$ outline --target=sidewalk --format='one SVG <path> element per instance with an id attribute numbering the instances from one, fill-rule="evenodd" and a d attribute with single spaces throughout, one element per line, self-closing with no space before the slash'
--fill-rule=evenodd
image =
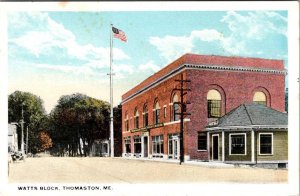
<path id="1" fill-rule="evenodd" d="M 220 162 L 204 161 L 188 160 L 190 161 L 186 161 L 181 165 L 190 165 L 206 167 L 211 168 L 232 168 L 237 167 L 233 164 L 229 164 Z M 115 159 L 122 159 L 131 160 L 144 161 L 161 162 L 166 163 L 179 164 L 179 160 L 170 159 L 152 158 L 140 158 L 122 157 L 115 157 Z"/>

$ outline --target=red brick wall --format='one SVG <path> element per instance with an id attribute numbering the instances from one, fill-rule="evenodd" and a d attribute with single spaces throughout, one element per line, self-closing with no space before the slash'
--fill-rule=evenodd
<path id="1" fill-rule="evenodd" d="M 281 74 L 274 74 L 258 72 L 218 71 L 220 70 L 198 70 L 194 69 L 184 71 L 184 78 L 191 80 L 190 88 L 192 92 L 188 92 L 187 99 L 192 103 L 187 106 L 187 111 L 192 114 L 190 117 L 191 121 L 185 123 L 185 130 L 189 130 L 185 134 L 185 154 L 190 156 L 191 159 L 207 159 L 207 152 L 197 152 L 197 140 L 198 132 L 203 130 L 208 123 L 207 112 L 207 105 L 206 101 L 207 93 L 210 89 L 216 89 L 221 93 L 223 101 L 222 106 L 222 113 L 223 115 L 242 104 L 252 102 L 253 97 L 255 90 L 263 90 L 268 96 L 268 106 L 282 112 L 284 111 L 284 90 L 285 76 Z M 171 107 L 172 91 L 178 83 L 173 80 L 179 79 L 179 74 L 163 82 L 122 105 L 122 124 L 123 138 L 127 136 L 140 135 L 140 132 L 136 133 L 125 132 L 125 127 L 124 120 L 126 111 L 128 112 L 129 120 L 129 130 L 134 129 L 134 110 L 137 106 L 139 113 L 139 127 L 143 127 L 143 116 L 142 116 L 144 104 L 147 103 L 148 107 L 148 113 L 149 125 L 153 124 L 153 110 L 155 98 L 158 98 L 160 109 L 160 122 L 170 122 L 171 116 Z M 284 68 L 283 61 L 250 58 L 234 57 L 227 57 L 196 55 L 186 54 L 157 73 L 147 79 L 122 96 L 123 100 L 124 99 L 143 87 L 168 73 L 183 63 L 200 64 L 211 64 L 216 65 L 256 67 L 283 70 Z M 179 123 L 150 130 L 150 139 L 149 143 L 150 155 L 152 152 L 152 145 L 151 136 L 164 134 L 164 153 L 167 154 L 168 150 L 168 133 L 179 133 Z M 165 119 L 163 116 L 163 106 L 167 105 L 167 115 Z M 133 139 L 131 143 L 133 148 Z"/>
<path id="2" fill-rule="evenodd" d="M 234 66 L 244 67 L 259 68 L 267 68 L 280 70 L 284 70 L 284 65 L 282 60 L 275 60 L 255 58 L 237 57 L 216 56 L 208 55 L 185 54 L 173 62 L 166 66 L 162 69 L 146 79 L 142 82 L 130 90 L 122 96 L 122 100 L 123 100 L 135 92 L 146 86 L 150 84 L 159 78 L 165 75 L 176 68 L 185 63 L 188 64 L 211 65 Z"/>
<path id="3" fill-rule="evenodd" d="M 211 89 L 223 90 L 224 94 L 221 99 L 225 96 L 226 101 L 222 100 L 224 106 L 223 110 L 223 114 L 227 113 L 238 106 L 243 103 L 251 103 L 253 99 L 254 91 L 259 90 L 266 89 L 269 94 L 268 100 L 269 106 L 279 111 L 284 112 L 284 83 L 285 77 L 284 75 L 263 73 L 243 72 L 217 71 L 197 70 L 187 70 L 187 78 L 192 81 L 190 86 L 191 92 L 188 98 L 191 103 L 188 107 L 188 111 L 192 113 L 188 131 L 190 140 L 188 148 L 189 154 L 192 158 L 201 158 L 202 156 L 206 156 L 206 152 L 197 152 L 197 132 L 203 130 L 208 123 L 207 112 L 207 106 L 206 102 L 207 92 Z M 191 139 L 195 137 L 195 140 Z"/>

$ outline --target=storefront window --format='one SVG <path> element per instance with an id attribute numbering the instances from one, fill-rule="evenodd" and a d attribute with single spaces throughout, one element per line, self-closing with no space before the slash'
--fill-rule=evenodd
<path id="1" fill-rule="evenodd" d="M 139 136 L 137 137 L 135 137 L 134 140 L 134 153 L 137 154 L 141 153 L 141 137 Z"/>
<path id="2" fill-rule="evenodd" d="M 131 139 L 132 138 L 128 137 L 124 139 L 125 147 L 125 153 L 131 153 Z"/>
<path id="3" fill-rule="evenodd" d="M 163 135 L 158 135 L 160 136 L 153 136 L 152 139 L 152 151 L 153 157 L 162 157 L 160 158 L 164 157 L 162 156 L 164 152 L 163 141 Z"/>

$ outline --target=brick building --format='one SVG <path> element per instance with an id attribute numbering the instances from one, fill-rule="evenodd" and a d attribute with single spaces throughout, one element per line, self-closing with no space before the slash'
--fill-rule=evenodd
<path id="1" fill-rule="evenodd" d="M 208 139 L 208 135 L 205 129 L 208 125 L 212 125 L 218 119 L 240 105 L 246 103 L 256 102 L 267 106 L 281 112 L 285 111 L 285 96 L 284 92 L 285 82 L 285 73 L 284 65 L 282 60 L 274 60 L 254 58 L 215 56 L 206 55 L 185 54 L 145 80 L 127 92 L 122 97 L 122 136 L 123 156 L 169 159 L 178 159 L 180 150 L 179 138 L 180 126 L 179 116 L 175 114 L 181 110 L 178 103 L 180 96 L 179 92 L 173 89 L 178 88 L 178 84 L 175 80 L 180 78 L 182 73 L 184 80 L 190 80 L 191 82 L 185 84 L 185 88 L 191 89 L 184 98 L 184 102 L 190 102 L 185 108 L 186 112 L 192 114 L 184 118 L 184 156 L 185 160 L 191 160 L 195 159 L 206 160 L 211 160 L 211 155 L 209 155 Z"/>

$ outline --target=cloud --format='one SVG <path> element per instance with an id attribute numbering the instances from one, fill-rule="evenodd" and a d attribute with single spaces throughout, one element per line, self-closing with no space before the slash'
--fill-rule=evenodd
<path id="1" fill-rule="evenodd" d="M 144 71 L 150 70 L 151 71 L 156 72 L 160 70 L 161 68 L 161 67 L 153 63 L 155 62 L 152 61 L 150 61 L 144 64 L 139 65 L 139 70 Z"/>
<path id="2" fill-rule="evenodd" d="M 24 33 L 9 39 L 9 44 L 14 44 L 23 50 L 25 49 L 32 54 L 37 57 L 41 55 L 47 56 L 51 58 L 57 58 L 57 53 L 53 52 L 58 49 L 64 52 L 60 57 L 71 58 L 81 62 L 85 62 L 81 67 L 61 66 L 52 65 L 42 66 L 38 66 L 41 68 L 45 68 L 60 71 L 74 72 L 75 74 L 82 73 L 86 74 L 87 73 L 91 74 L 93 68 L 99 68 L 108 67 L 110 63 L 110 48 L 104 47 L 97 47 L 92 44 L 79 44 L 73 32 L 67 29 L 61 24 L 52 19 L 47 13 L 37 12 L 31 13 L 15 13 L 11 15 L 9 21 L 10 27 L 15 27 L 10 25 L 17 25 L 20 23 L 18 20 L 22 21 L 20 26 L 16 26 L 17 29 L 21 28 Z M 113 48 L 114 56 L 114 61 L 126 60 L 131 59 L 124 51 L 118 48 Z"/>
<path id="3" fill-rule="evenodd" d="M 275 12 L 271 11 L 243 12 L 242 14 L 232 11 L 230 11 L 219 21 L 227 26 L 226 35 L 216 29 L 206 29 L 194 30 L 187 36 L 173 36 L 167 35 L 163 37 L 150 37 L 149 42 L 159 51 L 161 56 L 165 58 L 168 62 L 177 58 L 185 53 L 199 51 L 199 48 L 202 48 L 201 51 L 207 51 L 206 47 L 208 43 L 214 43 L 214 50 L 218 55 L 220 52 L 231 55 L 258 55 L 264 53 L 260 49 L 258 54 L 257 49 L 249 47 L 255 42 L 261 42 L 261 40 L 269 38 L 270 35 L 279 35 L 286 36 L 287 30 L 287 18 Z M 202 41 L 199 43 L 196 44 L 197 41 Z"/>
<path id="4" fill-rule="evenodd" d="M 192 52 L 191 51 L 192 47 L 193 49 L 193 44 L 191 38 L 187 36 L 170 36 L 168 35 L 162 38 L 158 37 L 150 37 L 149 42 L 153 45 L 160 51 L 161 55 L 169 61 L 174 59 L 175 58 L 180 56 L 184 53 Z"/>
<path id="5" fill-rule="evenodd" d="M 71 73 L 76 75 L 80 75 L 95 76 L 97 75 L 96 72 L 89 67 L 87 66 L 76 66 L 60 65 L 42 64 L 35 64 L 36 67 L 45 69 L 58 71 L 67 73 Z"/>
<path id="6" fill-rule="evenodd" d="M 195 30 L 191 32 L 191 36 L 190 36 L 192 40 L 196 39 L 200 39 L 201 41 L 212 42 L 210 41 L 222 40 L 223 38 L 223 34 L 214 29 L 205 29 L 203 30 Z"/>

